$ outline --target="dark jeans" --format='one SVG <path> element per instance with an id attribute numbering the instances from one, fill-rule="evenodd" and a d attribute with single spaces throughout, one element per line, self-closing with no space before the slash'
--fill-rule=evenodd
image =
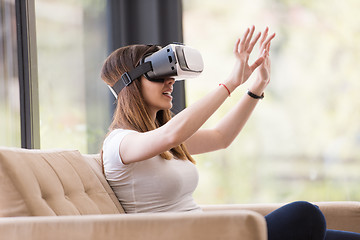
<path id="1" fill-rule="evenodd" d="M 307 202 L 302 201 L 298 201 L 286 205 L 265 216 L 268 229 L 268 240 L 360 240 L 360 234 L 358 233 L 349 232 L 333 230 L 326 230 L 326 222 L 323 214 L 317 206 Z"/>

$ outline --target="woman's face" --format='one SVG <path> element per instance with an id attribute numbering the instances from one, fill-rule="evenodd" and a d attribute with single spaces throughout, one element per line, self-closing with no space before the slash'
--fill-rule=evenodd
<path id="1" fill-rule="evenodd" d="M 156 116 L 156 113 L 160 110 L 167 110 L 172 108 L 172 101 L 173 97 L 171 95 L 173 91 L 173 85 L 175 81 L 175 80 L 171 78 L 165 79 L 165 81 L 163 82 L 154 82 L 150 81 L 144 77 L 142 75 L 141 80 L 141 90 L 145 101 L 148 105 L 151 112 L 152 116 Z"/>

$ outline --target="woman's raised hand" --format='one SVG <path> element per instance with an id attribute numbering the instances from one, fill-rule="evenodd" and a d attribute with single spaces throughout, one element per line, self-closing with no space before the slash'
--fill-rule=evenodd
<path id="1" fill-rule="evenodd" d="M 267 85 L 270 81 L 270 69 L 271 63 L 269 57 L 269 53 L 270 49 L 271 41 L 275 36 L 275 33 L 268 37 L 268 31 L 269 31 L 268 27 L 267 27 L 262 35 L 260 42 L 260 52 L 265 52 L 265 55 L 263 63 L 260 65 L 258 75 L 258 80 L 260 80 L 263 84 Z"/>
<path id="2" fill-rule="evenodd" d="M 258 95 L 261 95 L 270 81 L 270 70 L 271 64 L 269 56 L 271 41 L 275 36 L 275 33 L 269 36 L 268 35 L 269 30 L 267 26 L 263 33 L 260 42 L 260 53 L 262 53 L 259 57 L 259 58 L 263 58 L 263 60 L 258 69 L 258 74 L 256 79 L 252 86 L 251 85 L 250 90 L 254 93 Z"/>
<path id="3" fill-rule="evenodd" d="M 250 30 L 250 27 L 246 30 L 242 38 L 237 39 L 234 50 L 234 54 L 236 59 L 236 63 L 230 76 L 230 80 L 237 86 L 238 86 L 246 82 L 255 69 L 261 65 L 268 56 L 268 50 L 270 46 L 270 41 L 274 38 L 275 34 L 274 34 L 267 38 L 268 28 L 264 31 L 263 37 L 262 35 L 260 51 L 261 49 L 260 55 L 251 66 L 248 62 L 249 57 L 255 45 L 261 36 L 262 34 L 260 32 L 253 37 L 255 29 L 253 25 Z M 265 76 L 265 72 L 261 73 Z"/>

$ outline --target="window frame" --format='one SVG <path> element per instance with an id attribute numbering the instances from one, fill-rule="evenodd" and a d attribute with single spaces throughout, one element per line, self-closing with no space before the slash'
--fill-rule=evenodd
<path id="1" fill-rule="evenodd" d="M 39 108 L 38 78 L 37 59 L 36 27 L 35 10 L 35 5 L 34 0 L 15 0 L 17 38 L 18 62 L 20 101 L 21 136 L 21 147 L 29 149 L 40 149 L 40 131 Z"/>

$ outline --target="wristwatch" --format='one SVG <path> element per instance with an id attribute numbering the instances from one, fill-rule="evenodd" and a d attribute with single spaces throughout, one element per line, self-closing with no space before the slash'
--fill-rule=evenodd
<path id="1" fill-rule="evenodd" d="M 249 90 L 248 89 L 247 93 L 249 96 L 255 99 L 263 99 L 264 97 L 264 93 L 261 94 L 261 96 L 259 96 L 253 93 Z"/>

